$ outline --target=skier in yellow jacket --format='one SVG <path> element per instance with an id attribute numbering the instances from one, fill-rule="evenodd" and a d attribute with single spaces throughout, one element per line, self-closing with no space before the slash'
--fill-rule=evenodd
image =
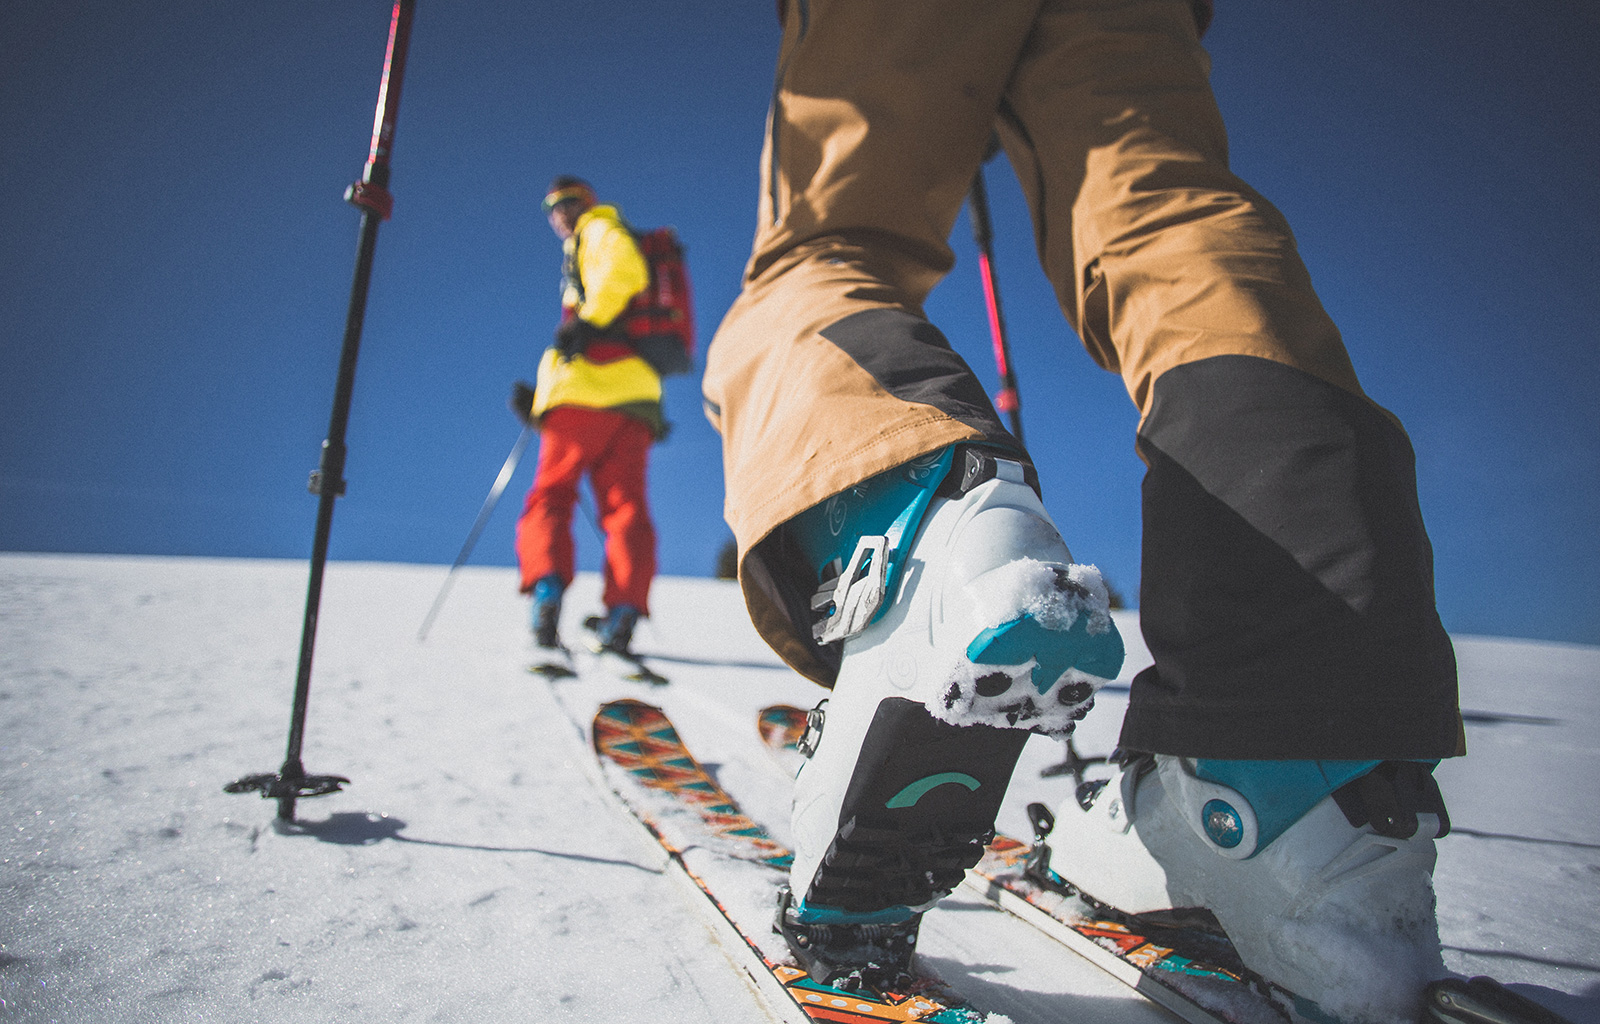
<path id="1" fill-rule="evenodd" d="M 659 374 L 630 346 L 622 329 L 629 302 L 648 286 L 650 269 L 616 207 L 598 204 L 591 186 L 580 179 L 562 175 L 554 180 L 542 204 L 553 230 L 563 241 L 562 321 L 551 346 L 543 353 L 532 395 L 520 389 L 513 399 L 518 414 L 538 424 L 542 437 L 534 484 L 527 495 L 516 538 L 522 593 L 533 593 L 533 628 L 540 647 L 560 648 L 557 630 L 562 595 L 575 573 L 571 518 L 580 478 L 587 472 L 599 507 L 600 524 L 606 538 L 603 600 L 607 613 L 592 623 L 601 644 L 627 653 L 637 618 L 648 613 L 648 592 L 655 573 L 655 533 L 645 497 L 648 448 L 664 431 Z"/>

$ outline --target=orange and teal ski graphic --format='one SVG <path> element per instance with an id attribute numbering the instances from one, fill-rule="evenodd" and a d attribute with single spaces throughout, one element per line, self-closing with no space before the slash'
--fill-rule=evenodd
<path id="1" fill-rule="evenodd" d="M 596 752 L 629 773 L 634 779 L 649 788 L 669 793 L 696 811 L 713 834 L 738 841 L 749 850 L 741 859 L 757 860 L 787 870 L 793 854 L 770 838 L 763 828 L 746 816 L 689 752 L 668 718 L 658 707 L 629 699 L 608 703 L 599 710 L 594 721 L 593 741 Z"/>
<path id="2" fill-rule="evenodd" d="M 758 713 L 758 730 L 764 744 L 775 750 L 797 750 L 800 739 L 806 731 L 808 713 L 803 709 L 789 705 L 773 705 L 761 709 Z"/>
<path id="3" fill-rule="evenodd" d="M 986 1015 L 967 1006 L 932 975 L 922 978 L 912 991 L 872 994 L 849 992 L 814 982 L 801 967 L 768 956 L 754 937 L 770 930 L 770 914 L 758 920 L 739 920 L 717 895 L 718 865 L 745 862 L 744 872 L 753 861 L 785 872 L 793 856 L 741 810 L 690 753 L 662 709 L 630 698 L 604 704 L 594 718 L 592 738 L 597 754 L 645 788 L 670 796 L 697 815 L 709 834 L 729 841 L 715 844 L 672 838 L 674 831 L 653 804 L 643 803 L 620 788 L 618 794 L 735 931 L 808 1021 L 835 1024 L 982 1024 Z M 718 858 L 689 867 L 690 847 L 716 850 Z M 782 875 L 774 871 L 771 884 L 775 894 Z M 790 708 L 798 714 L 802 731 L 805 712 Z"/>

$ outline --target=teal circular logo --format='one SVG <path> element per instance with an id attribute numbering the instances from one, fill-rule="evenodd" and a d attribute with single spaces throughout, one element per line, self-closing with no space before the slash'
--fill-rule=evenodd
<path id="1" fill-rule="evenodd" d="M 1209 838 L 1221 848 L 1232 849 L 1239 845 L 1244 835 L 1243 823 L 1239 814 L 1230 804 L 1220 799 L 1214 799 L 1207 802 L 1202 809 L 1203 827 Z"/>

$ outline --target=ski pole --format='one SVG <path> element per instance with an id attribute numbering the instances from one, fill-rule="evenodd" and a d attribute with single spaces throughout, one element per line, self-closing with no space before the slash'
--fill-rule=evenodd
<path id="1" fill-rule="evenodd" d="M 1020 413 L 1020 396 L 1011 362 L 993 263 L 992 230 L 982 166 L 976 172 L 969 194 L 969 208 L 975 241 L 979 250 L 979 263 L 996 363 L 1002 387 L 994 399 L 997 409 L 1008 414 L 1013 433 L 1019 444 L 1024 443 Z"/>
<path id="2" fill-rule="evenodd" d="M 456 572 L 467 560 L 501 497 L 536 429 L 531 421 L 523 430 L 515 442 L 478 514 L 477 518 L 447 575 L 418 633 L 418 642 L 423 642 L 444 602 L 451 586 Z"/>
<path id="3" fill-rule="evenodd" d="M 392 213 L 393 199 L 387 188 L 390 176 L 389 165 L 415 0 L 395 0 L 369 155 L 361 180 L 347 188 L 345 199 L 362 210 L 357 255 L 329 429 L 322 446 L 319 466 L 310 476 L 309 489 L 319 500 L 292 715 L 285 761 L 276 774 L 265 773 L 244 777 L 224 787 L 227 792 L 240 793 L 259 790 L 264 798 L 278 800 L 278 819 L 292 823 L 297 798 L 337 792 L 349 779 L 333 775 L 307 776 L 301 758 L 315 636 L 335 498 L 346 492 L 343 472 L 346 455 L 345 439 L 378 226 Z"/>
<path id="4" fill-rule="evenodd" d="M 578 497 L 578 504 L 596 538 L 604 545 L 606 541 L 606 536 L 599 523 L 597 512 L 591 509 L 580 490 Z M 598 508 L 598 498 L 595 504 Z M 593 485 L 591 479 L 591 491 Z"/>

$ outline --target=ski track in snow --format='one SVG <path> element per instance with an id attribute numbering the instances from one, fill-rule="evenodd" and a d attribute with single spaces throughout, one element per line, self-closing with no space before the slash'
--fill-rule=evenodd
<path id="1" fill-rule="evenodd" d="M 532 648 L 511 569 L 463 568 L 425 645 L 415 633 L 444 577 L 444 567 L 330 563 L 324 590 L 304 751 L 307 772 L 350 776 L 346 792 L 300 802 L 296 827 L 275 829 L 273 802 L 221 792 L 227 781 L 280 767 L 289 721 L 307 573 L 304 562 L 1 554 L 0 575 L 0 1022 L 364 1021 L 764 1021 L 768 1016 L 693 908 L 665 878 L 662 854 L 598 786 L 586 739 L 571 723 L 603 700 L 630 695 L 665 707 L 696 756 L 779 842 L 788 843 L 784 769 L 758 742 L 754 712 L 767 703 L 812 704 L 825 693 L 784 668 L 751 631 L 732 583 L 662 578 L 635 644 L 673 683 L 662 689 L 595 676 L 551 685 L 524 672 Z M 1600 648 L 1456 637 L 1470 753 L 1438 770 L 1457 833 L 1442 842 L 1436 880 L 1448 965 L 1464 973 L 1491 973 L 1580 1024 L 1600 1024 Z M 1025 1022 L 1045 1015 L 1115 1024 L 1169 1020 L 1115 982 L 1006 917 L 959 893 L 927 917 L 922 950 L 937 970 L 973 998 Z M 1134 612 L 1117 612 L 1129 663 L 1078 730 L 1077 750 L 1102 755 L 1113 746 L 1130 677 L 1147 663 Z M 998 825 L 1025 836 L 1025 803 L 1063 800 L 1071 782 L 1038 774 L 1061 757 L 1061 744 L 1035 737 L 1024 754 Z M 565 608 L 566 635 L 597 606 L 598 580 L 580 576 Z"/>

